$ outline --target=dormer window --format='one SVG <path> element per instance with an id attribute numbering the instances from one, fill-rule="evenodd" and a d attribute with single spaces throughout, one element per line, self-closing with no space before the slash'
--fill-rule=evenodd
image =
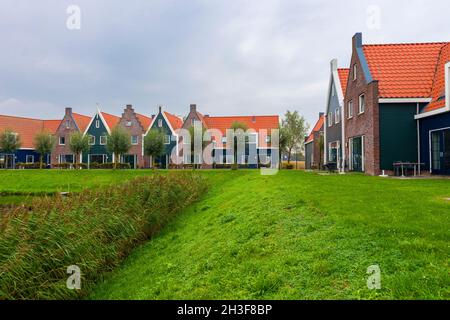
<path id="1" fill-rule="evenodd" d="M 353 67 L 353 80 L 356 80 L 357 78 L 357 64 L 355 63 Z"/>

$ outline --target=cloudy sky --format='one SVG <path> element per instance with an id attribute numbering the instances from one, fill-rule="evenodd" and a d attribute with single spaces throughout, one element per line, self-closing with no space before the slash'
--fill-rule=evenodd
<path id="1" fill-rule="evenodd" d="M 57 0 L 0 0 L 0 114 L 5 114 L 45 118 L 61 118 L 65 106 L 71 106 L 77 112 L 90 115 L 95 112 L 97 102 L 104 111 L 119 115 L 125 104 L 133 104 L 136 110 L 150 115 L 156 112 L 158 105 L 164 105 L 168 111 L 185 116 L 190 104 L 195 102 L 201 112 L 213 115 L 243 115 L 284 114 L 286 110 L 298 110 L 310 123 L 315 122 L 318 113 L 325 108 L 326 95 L 329 76 L 329 60 L 338 57 L 340 66 L 347 67 L 350 59 L 352 34 L 362 31 L 364 43 L 450 41 L 450 2 L 446 0 L 429 1 L 423 0 L 370 0 L 321 1 L 315 0 L 258 0 L 252 1 L 220 0 L 141 0 L 127 1 Z M 80 29 L 70 29 L 66 26 L 76 26 L 73 14 L 66 12 L 70 5 L 77 5 L 81 12 Z"/>

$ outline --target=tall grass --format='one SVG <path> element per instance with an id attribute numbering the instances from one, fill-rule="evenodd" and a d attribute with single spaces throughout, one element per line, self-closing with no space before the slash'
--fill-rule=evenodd
<path id="1" fill-rule="evenodd" d="M 136 245 L 154 235 L 179 211 L 198 199 L 207 190 L 205 179 L 193 173 L 157 175 L 142 177 L 117 185 L 95 190 L 87 190 L 68 198 L 56 197 L 47 197 L 34 200 L 29 207 L 20 207 L 9 211 L 1 216 L 0 233 L 0 299 L 68 299 L 79 298 L 87 294 L 97 280 L 106 272 L 110 271 L 120 263 Z M 68 276 L 67 267 L 71 265 L 77 265 L 81 270 L 81 290 L 69 290 L 66 285 Z"/>

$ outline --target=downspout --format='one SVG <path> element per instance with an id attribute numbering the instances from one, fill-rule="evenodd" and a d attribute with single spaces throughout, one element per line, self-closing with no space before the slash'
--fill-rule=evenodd
<path id="1" fill-rule="evenodd" d="M 325 166 L 327 163 L 327 122 L 328 124 L 327 114 L 324 114 L 324 123 L 323 121 L 324 129 L 324 135 L 323 139 L 324 143 L 324 157 L 323 162 Z"/>
<path id="2" fill-rule="evenodd" d="M 342 102 L 341 121 L 342 121 L 341 126 L 342 131 L 341 136 L 342 136 L 341 141 L 341 162 L 340 167 L 341 165 L 340 172 L 342 174 L 346 173 L 345 172 L 345 167 L 346 153 L 345 146 L 346 148 L 345 129 L 345 121 L 344 106 L 344 102 Z"/>
<path id="3" fill-rule="evenodd" d="M 418 151 L 417 149 L 418 155 L 418 164 L 419 162 L 418 169 L 418 174 L 421 175 L 421 164 L 420 166 L 421 160 L 421 146 L 420 141 L 421 143 L 420 136 L 420 119 L 415 120 L 417 121 L 416 126 L 417 124 L 417 145 Z M 418 102 L 417 105 L 416 114 L 419 114 L 420 108 L 420 106 Z M 431 163 L 430 166 L 431 168 Z"/>

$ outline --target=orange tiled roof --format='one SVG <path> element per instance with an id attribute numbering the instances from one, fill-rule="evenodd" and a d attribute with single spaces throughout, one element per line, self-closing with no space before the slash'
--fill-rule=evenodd
<path id="1" fill-rule="evenodd" d="M 55 133 L 61 121 L 62 120 L 44 120 L 18 117 L 12 116 L 0 115 L 0 132 L 8 129 L 20 135 L 21 143 L 21 148 L 34 148 L 34 136 L 38 133 L 42 131 L 46 131 L 53 134 Z"/>
<path id="2" fill-rule="evenodd" d="M 72 113 L 72 116 L 78 127 L 80 131 L 80 132 L 84 133 L 91 120 L 91 117 L 83 115 L 76 113 Z"/>
<path id="3" fill-rule="evenodd" d="M 226 130 L 231 128 L 233 122 L 241 122 L 247 125 L 247 129 L 252 129 L 258 132 L 262 129 L 266 129 L 269 134 L 271 129 L 278 129 L 279 125 L 279 116 L 238 116 L 216 117 L 204 116 L 203 119 L 208 129 L 217 129 L 221 131 L 224 136 L 226 134 Z"/>
<path id="4" fill-rule="evenodd" d="M 179 117 L 175 115 L 168 112 L 164 111 L 164 113 L 166 117 L 170 123 L 173 129 L 176 130 L 182 128 L 183 124 L 183 120 Z"/>
<path id="5" fill-rule="evenodd" d="M 314 133 L 317 132 L 321 131 L 322 128 L 324 123 L 324 115 L 321 115 L 319 119 L 316 123 L 310 134 L 306 140 L 305 139 L 305 143 L 308 143 L 314 141 Z"/>
<path id="6" fill-rule="evenodd" d="M 450 60 L 450 43 L 443 47 L 440 53 L 439 59 L 436 70 L 434 78 L 433 83 L 431 94 L 432 102 L 428 105 L 426 107 L 422 112 L 427 112 L 435 110 L 441 108 L 445 106 L 445 99 L 449 99 L 450 97 L 445 97 L 445 66 Z"/>
<path id="7" fill-rule="evenodd" d="M 343 94 L 344 98 L 345 97 L 349 74 L 349 69 L 347 68 L 339 68 L 338 71 L 338 73 L 340 81 Z"/>
<path id="8" fill-rule="evenodd" d="M 144 115 L 137 113 L 136 114 L 136 115 L 141 124 L 144 128 L 145 132 L 150 127 L 152 120 L 152 118 L 150 118 Z"/>
<path id="9" fill-rule="evenodd" d="M 109 128 L 112 129 L 119 123 L 120 119 L 120 117 L 104 112 L 101 112 L 103 118 L 106 122 Z"/>
<path id="10" fill-rule="evenodd" d="M 380 98 L 426 98 L 430 97 L 436 67 L 441 49 L 449 42 L 442 43 L 393 44 L 377 45 L 363 45 L 364 53 L 373 79 L 379 81 L 379 94 Z"/>

